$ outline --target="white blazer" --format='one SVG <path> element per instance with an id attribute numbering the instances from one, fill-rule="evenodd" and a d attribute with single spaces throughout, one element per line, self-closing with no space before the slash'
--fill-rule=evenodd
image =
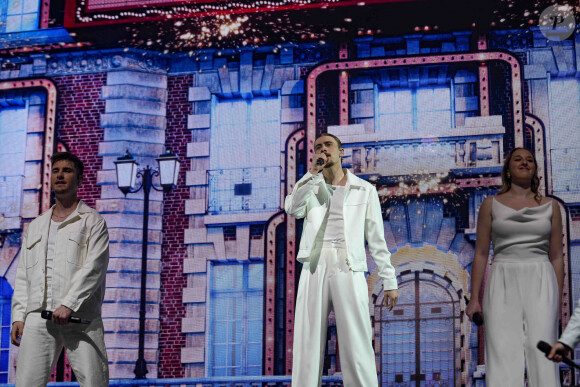
<path id="1" fill-rule="evenodd" d="M 390 261 L 391 255 L 387 247 L 384 235 L 384 227 L 379 198 L 375 187 L 364 180 L 359 178 L 345 169 L 347 176 L 345 197 L 343 206 L 344 228 L 348 265 L 354 271 L 368 271 L 366 260 L 365 243 L 366 239 L 371 256 L 377 265 L 379 273 L 385 290 L 397 289 L 397 283 L 395 270 Z M 327 217 L 331 196 L 321 173 L 315 176 L 308 171 L 296 184 L 291 194 L 285 198 L 285 211 L 290 215 L 297 218 L 305 218 L 297 259 L 301 262 L 316 261 L 319 257 L 323 235 L 322 224 Z"/>
<path id="2" fill-rule="evenodd" d="M 558 341 L 564 344 L 573 350 L 577 346 L 580 341 L 580 306 L 576 307 L 572 316 L 568 323 L 566 328 Z"/>
<path id="3" fill-rule="evenodd" d="M 101 308 L 105 292 L 105 281 L 109 257 L 109 237 L 105 221 L 97 211 L 87 206 L 83 201 L 79 201 L 76 210 L 67 217 L 57 229 L 51 286 L 52 292 L 52 305 L 46 305 L 50 311 L 62 305 L 72 309 L 75 315 L 91 319 L 101 316 Z M 24 321 L 29 312 L 37 310 L 42 306 L 45 290 L 47 244 L 50 222 L 54 206 L 30 223 L 23 239 L 16 275 L 12 305 L 12 321 Z"/>

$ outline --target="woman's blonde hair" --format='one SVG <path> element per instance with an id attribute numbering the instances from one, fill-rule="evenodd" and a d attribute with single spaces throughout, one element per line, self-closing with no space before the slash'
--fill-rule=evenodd
<path id="1" fill-rule="evenodd" d="M 498 195 L 508 192 L 511 188 L 511 176 L 508 178 L 509 166 L 512 157 L 515 152 L 522 149 L 528 151 L 532 156 L 534 163 L 534 172 L 531 183 L 531 191 L 535 194 L 533 199 L 540 205 L 542 196 L 539 192 L 540 181 L 538 177 L 537 172 L 538 166 L 536 158 L 533 152 L 526 148 L 518 147 L 511 150 L 507 156 L 504 163 L 501 174 L 502 180 L 502 187 L 498 193 Z"/>

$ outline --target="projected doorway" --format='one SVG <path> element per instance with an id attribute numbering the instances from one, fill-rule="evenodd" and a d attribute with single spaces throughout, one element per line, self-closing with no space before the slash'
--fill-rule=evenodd
<path id="1" fill-rule="evenodd" d="M 468 282 L 468 274 L 462 264 L 473 254 L 473 245 L 463 230 L 467 222 L 462 210 L 470 206 L 460 205 L 462 195 L 454 195 L 455 201 L 448 194 L 388 199 L 383 203 L 385 236 L 392 253 L 392 259 L 398 274 L 400 301 L 391 313 L 384 306 L 382 283 L 375 268 L 368 279 L 374 306 L 373 320 L 375 339 L 375 349 L 381 386 L 456 386 L 463 384 L 461 359 L 467 353 L 465 339 L 471 332 L 471 324 L 463 320 L 461 296 Z"/>
<path id="2" fill-rule="evenodd" d="M 379 318 L 375 320 L 375 325 L 380 323 L 380 337 L 377 349 L 380 354 L 380 386 L 454 386 L 459 379 L 461 370 L 457 360 L 460 354 L 459 336 L 460 326 L 460 308 L 458 296 L 445 280 L 428 271 L 410 273 L 404 276 L 400 289 L 401 298 L 393 314 L 387 312 L 385 307 L 380 306 Z"/>

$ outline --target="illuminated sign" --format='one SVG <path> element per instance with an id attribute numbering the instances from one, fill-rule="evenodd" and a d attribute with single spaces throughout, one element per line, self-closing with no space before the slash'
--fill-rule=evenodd
<path id="1" fill-rule="evenodd" d="M 394 3 L 413 2 L 417 0 L 242 0 L 220 1 L 216 0 L 196 1 L 172 0 L 66 0 L 65 19 L 65 27 L 69 28 L 124 23 L 132 23 L 156 20 L 165 20 L 236 14 L 246 14 L 264 12 L 295 11 L 331 7 L 360 6 L 385 3 Z"/>

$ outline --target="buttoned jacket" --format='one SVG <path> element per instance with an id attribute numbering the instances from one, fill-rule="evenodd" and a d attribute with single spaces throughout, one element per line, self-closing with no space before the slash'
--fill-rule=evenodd
<path id="1" fill-rule="evenodd" d="M 352 271 L 368 271 L 365 247 L 366 240 L 370 254 L 377 266 L 379 276 L 383 280 L 384 290 L 398 289 L 395 270 L 391 263 L 391 256 L 384 237 L 384 228 L 380 202 L 376 189 L 373 185 L 349 172 L 345 169 L 347 177 L 343 207 L 344 233 L 348 264 Z M 285 198 L 285 211 L 290 215 L 297 218 L 304 218 L 303 228 L 297 260 L 301 262 L 317 261 L 319 256 L 325 229 L 323 225 L 328 217 L 331 196 L 322 174 L 313 175 L 308 171 L 296 184 L 291 194 Z"/>
<path id="2" fill-rule="evenodd" d="M 86 205 L 83 201 L 79 201 L 78 206 L 58 227 L 55 242 L 51 285 L 52 302 L 46 309 L 55 310 L 60 304 L 72 309 L 74 315 L 89 319 L 100 317 L 105 291 L 105 281 L 109 257 L 109 237 L 105 221 L 98 212 Z M 37 310 L 42 306 L 45 292 L 48 237 L 53 207 L 30 223 L 23 239 L 16 275 L 12 305 L 12 321 L 24 321 L 29 312 Z"/>

